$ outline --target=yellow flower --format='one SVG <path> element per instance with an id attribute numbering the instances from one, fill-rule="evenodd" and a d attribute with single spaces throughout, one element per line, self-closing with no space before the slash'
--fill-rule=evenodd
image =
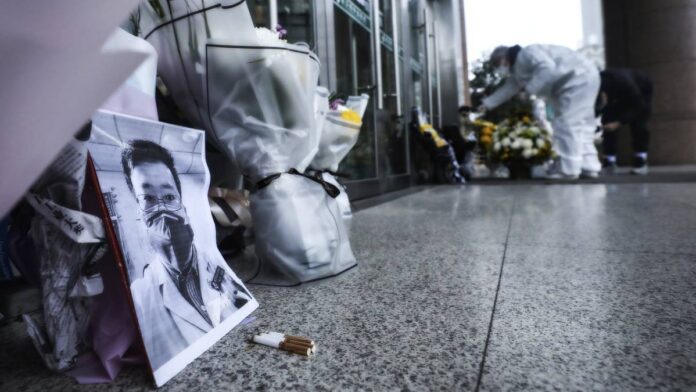
<path id="1" fill-rule="evenodd" d="M 362 124 L 362 119 L 358 113 L 350 109 L 344 110 L 346 111 L 341 112 L 341 118 L 354 124 L 358 125 Z"/>
<path id="2" fill-rule="evenodd" d="M 486 128 L 495 128 L 495 124 L 492 123 L 488 121 L 482 120 L 476 120 L 474 123 L 475 125 Z"/>
<path id="3" fill-rule="evenodd" d="M 480 142 L 485 145 L 488 145 L 492 143 L 492 141 L 491 137 L 487 135 L 483 135 L 480 139 Z"/>
<path id="4" fill-rule="evenodd" d="M 421 125 L 419 128 L 421 133 L 424 134 L 429 134 L 432 138 L 435 143 L 436 147 L 439 148 L 446 146 L 449 143 L 442 138 L 440 136 L 434 129 L 431 125 L 426 123 L 426 124 Z"/>
<path id="5" fill-rule="evenodd" d="M 523 122 L 524 123 L 528 125 L 531 124 L 531 120 L 529 116 L 524 116 L 522 120 Z"/>

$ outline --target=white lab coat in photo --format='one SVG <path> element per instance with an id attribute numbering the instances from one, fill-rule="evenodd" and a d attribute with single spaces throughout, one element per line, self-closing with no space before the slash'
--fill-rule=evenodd
<path id="1" fill-rule="evenodd" d="M 162 258 L 158 257 L 146 267 L 143 276 L 131 284 L 131 291 L 143 339 L 148 357 L 154 370 L 158 368 L 218 325 L 238 309 L 234 306 L 235 298 L 252 299 L 240 286 L 233 283 L 228 267 L 215 262 L 213 258 L 199 252 L 198 257 L 198 269 L 202 298 L 213 325 L 209 324 L 200 314 L 181 294 L 167 271 Z M 214 275 L 218 265 L 225 270 L 224 280 L 221 291 L 214 288 L 212 284 Z"/>
<path id="2" fill-rule="evenodd" d="M 524 88 L 527 92 L 545 98 L 554 111 L 554 119 L 552 125 L 554 132 L 554 146 L 559 158 L 561 170 L 564 174 L 573 175 L 580 174 L 581 170 L 599 171 L 601 167 L 593 141 L 595 128 L 594 106 L 600 85 L 599 71 L 589 60 L 579 53 L 568 48 L 554 45 L 530 45 L 520 51 L 506 83 L 493 94 L 485 98 L 483 103 L 487 108 L 492 109 L 507 101 Z"/>

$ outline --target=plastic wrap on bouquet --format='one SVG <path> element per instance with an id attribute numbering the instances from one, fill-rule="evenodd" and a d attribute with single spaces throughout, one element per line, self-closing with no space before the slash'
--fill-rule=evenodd
<path id="1" fill-rule="evenodd" d="M 320 131 L 316 126 L 315 107 L 316 89 L 319 71 L 319 61 L 305 46 L 288 44 L 278 41 L 276 46 L 249 45 L 239 46 L 209 44 L 207 53 L 208 79 L 208 107 L 213 133 L 224 152 L 228 154 L 234 165 L 254 182 L 275 173 L 281 173 L 293 168 L 303 172 L 316 154 L 319 142 Z"/>
<path id="2" fill-rule="evenodd" d="M 254 183 L 259 183 L 258 190 L 251 195 L 251 210 L 254 227 L 256 249 L 261 265 L 259 272 L 251 282 L 266 283 L 273 274 L 273 283 L 283 284 L 303 282 L 337 274 L 356 264 L 335 198 L 341 193 L 339 188 L 317 177 L 302 174 L 315 156 L 320 142 L 321 126 L 328 106 L 326 90 L 317 89 L 319 61 L 304 45 L 287 44 L 271 37 L 261 30 L 263 44 L 242 46 L 209 44 L 207 54 L 208 79 L 211 84 L 208 104 L 213 131 L 220 144 L 236 166 Z"/>
<path id="3" fill-rule="evenodd" d="M 150 0 L 140 3 L 138 31 L 158 52 L 158 73 L 169 91 L 174 102 L 191 124 L 196 128 L 204 129 L 208 134 L 207 139 L 219 148 L 223 149 L 212 131 L 208 105 L 208 88 L 217 89 L 216 84 L 220 77 L 227 78 L 223 73 L 211 81 L 207 72 L 207 45 L 213 42 L 223 45 L 255 45 L 259 41 L 252 19 L 245 1 L 233 0 Z M 223 159 L 217 164 L 218 170 L 214 175 L 223 178 L 228 186 L 237 186 L 242 183 L 242 175 L 239 168 L 231 165 Z M 220 170 L 226 173 L 221 177 Z"/>
<path id="4" fill-rule="evenodd" d="M 356 261 L 351 249 L 347 230 L 343 222 L 338 202 L 318 183 L 298 174 L 282 174 L 267 186 L 252 194 L 251 210 L 254 220 L 256 243 L 256 252 L 260 261 L 259 271 L 250 281 L 251 283 L 284 284 L 305 282 L 339 274 L 356 265 Z"/>
<path id="5" fill-rule="evenodd" d="M 258 41 L 252 19 L 245 1 L 231 0 L 202 0 L 198 1 L 180 0 L 149 0 L 141 3 L 139 29 L 143 37 L 154 46 L 158 54 L 158 72 L 179 108 L 194 126 L 208 131 L 212 129 L 208 114 L 207 86 L 216 86 L 208 80 L 206 61 L 207 45 L 213 41 L 226 45 L 255 45 Z"/>
<path id="6" fill-rule="evenodd" d="M 329 112 L 323 125 L 318 151 L 311 164 L 311 168 L 320 172 L 324 180 L 342 188 L 333 173 L 337 172 L 340 163 L 357 143 L 363 117 L 369 101 L 369 96 L 364 94 L 359 96 L 350 96 L 344 105 L 334 105 Z M 343 190 L 336 200 L 349 233 L 352 219 L 352 213 L 347 193 Z"/>
<path id="7" fill-rule="evenodd" d="M 329 97 L 329 91 L 324 87 L 320 86 L 316 88 L 315 95 L 314 109 L 315 113 L 315 128 L 320 131 L 322 135 L 327 116 L 330 110 Z M 319 144 L 317 148 L 317 154 L 321 147 Z M 320 144 L 322 140 L 322 137 L 320 137 L 318 143 Z"/>
<path id="8" fill-rule="evenodd" d="M 327 182 L 335 186 L 341 190 L 341 193 L 334 199 L 337 205 L 341 215 L 347 233 L 350 234 L 351 225 L 353 216 L 349 198 L 344 186 L 341 184 L 339 182 L 335 175 L 329 172 L 323 171 L 325 172 L 320 172 L 323 179 Z"/>
<path id="9" fill-rule="evenodd" d="M 322 130 L 318 151 L 312 162 L 311 167 L 318 170 L 328 170 L 336 172 L 340 163 L 354 146 L 357 142 L 362 122 L 362 118 L 366 110 L 369 99 L 368 95 L 364 94 L 360 96 L 353 96 L 349 97 L 345 105 L 337 105 L 336 109 L 331 109 L 328 114 Z"/>

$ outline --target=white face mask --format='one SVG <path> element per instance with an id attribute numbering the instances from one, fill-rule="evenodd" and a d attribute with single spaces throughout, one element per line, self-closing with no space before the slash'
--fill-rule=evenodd
<path id="1" fill-rule="evenodd" d="M 501 77 L 505 78 L 509 76 L 510 76 L 511 71 L 510 70 L 510 66 L 508 65 L 499 65 L 495 70 L 496 74 L 497 74 Z"/>

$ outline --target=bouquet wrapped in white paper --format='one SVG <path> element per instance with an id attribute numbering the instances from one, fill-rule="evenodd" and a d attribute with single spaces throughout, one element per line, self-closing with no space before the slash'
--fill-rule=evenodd
<path id="1" fill-rule="evenodd" d="M 321 172 L 322 178 L 338 187 L 341 187 L 336 178 L 336 174 L 340 163 L 357 143 L 360 130 L 369 99 L 369 95 L 363 94 L 359 96 L 349 96 L 345 104 L 333 103 L 324 123 L 317 153 L 310 165 L 311 169 Z M 350 230 L 352 215 L 349 198 L 344 190 L 336 199 L 348 232 Z"/>
<path id="2" fill-rule="evenodd" d="M 211 132 L 211 125 L 208 105 L 208 86 L 215 86 L 216 80 L 210 80 L 206 65 L 206 57 L 208 46 L 212 41 L 229 45 L 257 44 L 255 29 L 245 1 L 231 0 L 149 0 L 143 1 L 136 12 L 136 32 L 154 46 L 158 54 L 157 71 L 174 102 L 193 127 L 203 129 L 207 132 L 209 141 L 217 145 L 217 140 Z M 228 184 L 241 184 L 241 174 L 238 168 L 221 162 L 221 167 L 227 171 L 223 177 Z"/>
<path id="3" fill-rule="evenodd" d="M 225 1 L 221 3 L 151 0 L 141 6 L 142 31 L 144 35 L 158 50 L 160 59 L 159 70 L 175 101 L 194 124 L 205 129 L 210 137 L 229 158 L 233 168 L 259 186 L 250 198 L 257 254 L 263 266 L 257 276 L 261 281 L 269 270 L 282 272 L 282 283 L 296 283 L 336 274 L 356 264 L 353 256 L 348 260 L 339 256 L 340 250 L 349 246 L 345 227 L 335 202 L 328 202 L 340 194 L 339 188 L 320 179 L 303 174 L 317 152 L 323 116 L 317 96 L 327 95 L 325 91 L 317 92 L 319 61 L 306 45 L 287 43 L 268 30 L 254 28 L 245 1 Z"/>
<path id="4" fill-rule="evenodd" d="M 207 45 L 213 40 L 231 45 L 255 44 L 257 40 L 252 20 L 245 2 L 233 0 L 202 0 L 194 2 L 189 0 L 149 0 L 142 2 L 138 10 L 138 33 L 154 46 L 158 53 L 158 72 L 179 108 L 193 125 L 199 128 L 210 130 L 206 98 L 208 79 L 206 68 L 206 55 Z"/>
<path id="5" fill-rule="evenodd" d="M 315 56 L 304 46 L 285 43 L 260 29 L 261 43 L 256 46 L 234 47 L 211 47 L 208 54 L 208 71 L 210 75 L 225 74 L 228 78 L 220 78 L 215 90 L 210 90 L 210 112 L 213 131 L 232 160 L 251 181 L 257 185 L 257 189 L 251 196 L 251 211 L 254 222 L 256 252 L 263 266 L 253 282 L 268 282 L 277 271 L 281 278 L 273 283 L 298 283 L 338 274 L 356 264 L 350 248 L 347 231 L 335 198 L 341 194 L 340 189 L 318 177 L 303 174 L 317 152 L 321 131 L 321 125 L 327 112 L 326 91 L 317 88 L 319 64 Z"/>
<path id="6" fill-rule="evenodd" d="M 338 103 L 332 106 L 326 117 L 322 132 L 318 151 L 311 164 L 311 167 L 318 170 L 328 170 L 336 172 L 340 163 L 354 146 L 357 142 L 362 122 L 362 118 L 366 110 L 369 99 L 368 95 L 364 94 L 359 96 L 352 96 L 348 98 L 345 105 Z"/>

